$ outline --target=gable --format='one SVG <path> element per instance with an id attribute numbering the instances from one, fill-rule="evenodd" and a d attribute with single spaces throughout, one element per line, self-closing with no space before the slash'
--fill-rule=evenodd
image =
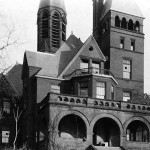
<path id="1" fill-rule="evenodd" d="M 81 56 L 93 59 L 99 60 L 99 61 L 103 60 L 104 62 L 104 57 L 101 52 L 100 48 L 99 48 L 94 40 L 92 40 L 88 42 L 83 49 L 80 55 Z"/>
<path id="2" fill-rule="evenodd" d="M 106 60 L 102 52 L 96 42 L 93 36 L 90 36 L 83 45 L 78 52 L 74 57 L 72 60 L 67 66 L 64 70 L 60 75 L 59 77 L 63 77 L 63 75 L 66 75 L 72 73 L 74 70 L 79 69 L 80 69 L 80 62 L 82 57 L 85 57 L 90 59 L 91 57 L 94 60 L 98 60 L 99 62 L 102 61 L 106 61 Z"/>

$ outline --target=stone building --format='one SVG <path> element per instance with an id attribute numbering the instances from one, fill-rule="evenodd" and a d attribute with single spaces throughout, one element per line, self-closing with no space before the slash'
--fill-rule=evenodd
<path id="1" fill-rule="evenodd" d="M 24 143 L 28 148 L 44 150 L 51 149 L 74 149 L 123 150 L 149 150 L 150 146 L 149 140 L 150 136 L 150 106 L 144 101 L 143 92 L 144 77 L 143 73 L 144 67 L 144 49 L 143 16 L 137 5 L 132 1 L 122 0 L 93 0 L 93 34 L 84 43 L 73 34 L 66 40 L 66 26 L 67 22 L 65 6 L 63 0 L 41 0 L 38 12 L 37 27 L 38 25 L 38 48 L 37 52 L 26 51 L 24 55 L 23 69 L 22 73 L 23 85 L 24 104 L 26 111 L 24 115 L 24 126 L 23 135 Z"/>

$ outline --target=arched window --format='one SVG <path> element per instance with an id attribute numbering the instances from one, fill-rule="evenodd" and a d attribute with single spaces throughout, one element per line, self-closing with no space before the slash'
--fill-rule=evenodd
<path id="1" fill-rule="evenodd" d="M 49 16 L 48 11 L 44 11 L 42 14 L 42 18 L 41 29 L 41 34 L 42 38 L 48 38 L 49 22 L 48 23 Z"/>
<path id="2" fill-rule="evenodd" d="M 60 42 L 60 18 L 59 13 L 55 11 L 53 15 L 52 16 L 52 46 L 58 48 L 59 48 Z"/>
<path id="3" fill-rule="evenodd" d="M 138 32 L 140 31 L 140 23 L 137 21 L 136 21 L 134 29 L 137 33 Z"/>
<path id="4" fill-rule="evenodd" d="M 133 31 L 133 22 L 130 18 L 128 25 L 128 29 Z"/>
<path id="5" fill-rule="evenodd" d="M 115 19 L 115 25 L 116 27 L 120 27 L 120 20 L 118 16 L 116 16 Z"/>
<path id="6" fill-rule="evenodd" d="M 123 18 L 121 22 L 121 28 L 127 29 L 127 25 L 126 18 Z"/>
<path id="7" fill-rule="evenodd" d="M 62 40 L 65 41 L 66 39 L 66 18 L 64 16 L 62 19 Z"/>

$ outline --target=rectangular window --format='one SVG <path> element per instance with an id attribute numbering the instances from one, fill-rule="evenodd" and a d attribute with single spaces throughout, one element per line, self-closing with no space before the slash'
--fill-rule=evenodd
<path id="1" fill-rule="evenodd" d="M 126 102 L 131 100 L 131 93 L 129 92 L 123 92 L 123 101 L 125 101 Z"/>
<path id="2" fill-rule="evenodd" d="M 114 94 L 114 86 L 112 84 L 111 89 L 111 99 L 114 100 L 115 99 Z"/>
<path id="3" fill-rule="evenodd" d="M 127 79 L 131 79 L 131 61 L 129 60 L 125 60 L 124 58 L 123 63 L 123 78 Z"/>
<path id="4" fill-rule="evenodd" d="M 9 99 L 3 98 L 3 112 L 8 113 L 6 114 L 10 114 L 10 104 Z"/>
<path id="5" fill-rule="evenodd" d="M 96 98 L 105 99 L 106 89 L 105 83 L 103 82 L 97 82 L 96 93 Z"/>
<path id="6" fill-rule="evenodd" d="M 80 66 L 80 70 L 81 68 L 84 72 L 88 72 L 88 68 L 89 64 L 88 66 L 88 60 L 81 60 Z"/>
<path id="7" fill-rule="evenodd" d="M 9 137 L 10 131 L 2 131 L 2 143 L 9 143 Z"/>
<path id="8" fill-rule="evenodd" d="M 130 48 L 133 52 L 135 49 L 135 40 L 131 40 L 131 48 Z"/>
<path id="9" fill-rule="evenodd" d="M 120 41 L 120 48 L 123 49 L 124 47 L 124 38 L 121 38 Z"/>
<path id="10" fill-rule="evenodd" d="M 101 65 L 97 62 L 92 62 L 93 73 L 95 74 L 99 74 L 100 70 L 99 72 L 100 66 Z"/>
<path id="11" fill-rule="evenodd" d="M 79 86 L 79 94 L 80 96 L 84 96 L 87 97 L 88 95 L 88 83 L 86 82 L 83 82 L 79 83 L 80 88 Z"/>
<path id="12" fill-rule="evenodd" d="M 56 85 L 51 85 L 51 92 L 58 93 L 59 95 L 60 91 L 60 86 Z"/>

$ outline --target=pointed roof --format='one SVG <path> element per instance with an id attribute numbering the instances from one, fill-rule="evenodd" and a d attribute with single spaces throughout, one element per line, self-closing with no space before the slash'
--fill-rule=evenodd
<path id="1" fill-rule="evenodd" d="M 76 60 L 80 54 L 81 55 L 87 56 L 90 55 L 92 57 L 99 59 L 103 61 L 106 61 L 106 59 L 101 50 L 97 44 L 97 43 L 94 38 L 92 34 L 85 42 L 83 45 L 76 54 L 75 56 L 74 54 L 74 56 L 70 62 L 66 67 L 66 69 L 65 67 L 62 73 L 61 73 L 59 77 L 61 78 L 69 69 Z M 89 51 L 89 47 L 92 46 L 92 50 L 93 48 L 92 52 Z"/>
<path id="2" fill-rule="evenodd" d="M 21 78 L 22 66 L 21 64 L 17 64 L 11 68 L 6 74 L 1 73 L 0 76 L 0 91 L 4 94 L 6 95 L 4 96 L 14 97 L 18 97 L 22 96 L 23 88 L 22 82 Z"/>
<path id="3" fill-rule="evenodd" d="M 119 12 L 131 15 L 139 17 L 144 18 L 144 17 L 141 12 L 138 6 L 134 0 L 106 0 L 104 4 L 103 10 L 102 14 L 101 19 L 106 15 L 109 10 L 113 10 Z"/>
<path id="4" fill-rule="evenodd" d="M 29 66 L 29 70 L 33 72 L 32 75 L 33 73 L 38 71 L 37 75 L 51 77 L 57 78 L 58 76 L 66 67 L 76 54 L 80 48 L 83 44 L 80 39 L 73 35 L 71 35 L 62 45 L 59 49 L 55 54 L 44 53 L 40 52 L 26 51 L 25 54 L 24 59 L 27 59 L 27 65 Z M 30 72 L 29 74 L 31 74 Z M 36 68 L 38 69 L 35 69 Z"/>
<path id="5" fill-rule="evenodd" d="M 64 0 L 40 0 L 39 9 L 49 6 L 57 7 L 63 9 L 66 13 L 66 10 Z"/>

